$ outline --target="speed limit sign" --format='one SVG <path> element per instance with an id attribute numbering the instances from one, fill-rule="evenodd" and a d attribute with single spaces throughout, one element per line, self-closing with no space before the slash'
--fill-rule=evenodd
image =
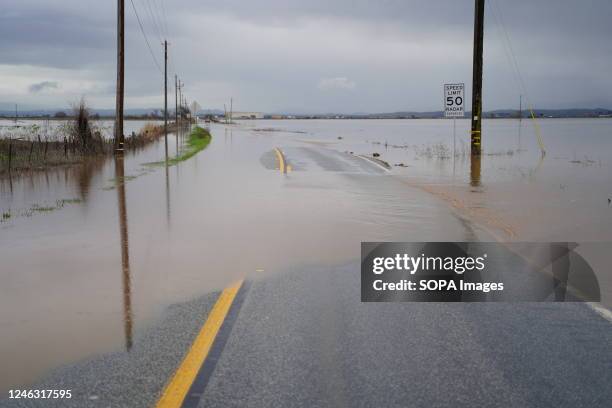
<path id="1" fill-rule="evenodd" d="M 465 112 L 464 103 L 464 83 L 459 83 L 455 84 L 444 84 L 444 95 L 445 117 L 464 117 Z"/>

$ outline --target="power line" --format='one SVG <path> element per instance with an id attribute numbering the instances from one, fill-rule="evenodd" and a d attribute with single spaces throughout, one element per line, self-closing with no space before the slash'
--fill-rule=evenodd
<path id="1" fill-rule="evenodd" d="M 146 33 L 143 26 L 135 5 L 133 0 L 130 0 L 133 9 L 135 14 L 141 31 L 152 58 L 159 71 L 162 72 L 161 66 L 160 65 L 156 58 L 154 53 L 152 49 Z"/>
<path id="2" fill-rule="evenodd" d="M 163 21 L 165 28 L 166 37 L 169 37 L 168 27 L 167 20 L 167 16 L 165 6 L 165 0 L 158 0 L 160 1 L 163 18 Z"/>
<path id="3" fill-rule="evenodd" d="M 154 28 L 154 30 L 156 33 L 159 41 L 163 43 L 161 32 L 157 23 L 157 21 L 153 12 L 151 6 L 150 2 L 147 0 L 140 0 L 144 3 L 145 7 L 148 12 L 151 23 Z"/>
<path id="4" fill-rule="evenodd" d="M 150 1 L 148 2 L 153 4 L 152 10 L 153 8 L 154 12 L 159 29 L 162 37 L 166 37 L 166 34 L 164 28 L 163 20 L 161 16 L 161 13 L 159 5 L 156 0 L 148 0 Z"/>
<path id="5" fill-rule="evenodd" d="M 545 150 L 538 121 L 537 121 L 533 107 L 530 101 L 529 95 L 527 92 L 524 80 L 520 70 L 517 58 L 514 51 L 510 37 L 503 18 L 503 14 L 501 8 L 498 3 L 494 1 L 493 13 L 498 13 L 498 17 L 505 39 L 504 46 L 508 48 L 508 51 L 511 58 L 511 64 L 515 71 L 518 78 L 520 88 L 523 94 L 525 95 L 534 125 L 537 140 L 543 156 L 545 154 Z"/>

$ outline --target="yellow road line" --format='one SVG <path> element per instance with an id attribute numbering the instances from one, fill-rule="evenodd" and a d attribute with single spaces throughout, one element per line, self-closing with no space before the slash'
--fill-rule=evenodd
<path id="1" fill-rule="evenodd" d="M 240 281 L 231 286 L 227 287 L 220 295 L 209 315 L 205 323 L 193 343 L 190 349 L 170 381 L 166 386 L 156 406 L 158 408 L 177 408 L 181 406 L 191 386 L 206 358 L 221 327 L 239 290 L 243 284 L 243 280 Z"/>
<path id="2" fill-rule="evenodd" d="M 274 150 L 277 156 L 277 158 L 279 162 L 279 168 L 282 173 L 284 173 L 286 172 L 286 168 L 285 161 L 284 157 L 282 153 L 278 148 L 274 148 Z"/>

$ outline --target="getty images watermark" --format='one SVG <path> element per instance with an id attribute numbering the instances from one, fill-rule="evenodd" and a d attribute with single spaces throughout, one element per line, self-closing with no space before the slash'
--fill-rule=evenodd
<path id="1" fill-rule="evenodd" d="M 418 243 L 362 243 L 361 286 L 361 301 L 366 302 L 456 302 L 513 301 L 600 301 L 600 292 L 596 275 L 586 261 L 573 250 L 578 246 L 574 243 L 478 243 L 422 242 Z"/>

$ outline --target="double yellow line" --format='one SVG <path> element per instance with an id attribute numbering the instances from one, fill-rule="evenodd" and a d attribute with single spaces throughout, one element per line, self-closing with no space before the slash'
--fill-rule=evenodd
<path id="1" fill-rule="evenodd" d="M 228 287 L 221 293 L 209 315 L 187 354 L 169 382 L 166 386 L 156 406 L 158 408 L 176 408 L 181 407 L 200 369 L 204 363 L 222 326 L 239 291 L 245 281 L 241 280 L 240 281 Z"/>
<path id="2" fill-rule="evenodd" d="M 279 164 L 279 168 L 282 174 L 287 172 L 287 168 L 283 153 L 278 148 L 274 148 Z"/>
<path id="3" fill-rule="evenodd" d="M 279 163 L 279 169 L 281 173 L 285 174 L 292 171 L 292 165 L 288 164 L 282 151 L 278 148 L 274 148 L 275 154 L 276 152 L 277 159 Z"/>

